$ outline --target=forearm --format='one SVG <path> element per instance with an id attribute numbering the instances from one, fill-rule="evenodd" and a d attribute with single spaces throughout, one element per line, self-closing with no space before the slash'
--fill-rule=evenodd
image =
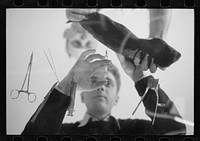
<path id="1" fill-rule="evenodd" d="M 70 97 L 69 90 L 71 83 L 72 75 L 71 70 L 70 72 L 58 85 L 54 85 L 49 92 L 45 97 L 43 102 L 40 105 L 29 121 L 26 125 L 24 130 L 21 135 L 43 134 L 56 134 L 58 131 L 64 117 L 67 109 L 68 109 L 70 102 Z"/>
<path id="2" fill-rule="evenodd" d="M 150 23 L 149 30 L 149 38 L 158 38 L 165 39 L 168 31 L 169 25 L 170 25 L 172 12 L 171 9 L 150 9 L 149 12 Z"/>
<path id="3" fill-rule="evenodd" d="M 29 121 L 26 125 L 24 130 L 22 133 L 22 135 L 28 135 L 49 134 L 56 134 L 58 131 L 63 119 L 70 101 L 70 97 L 63 94 L 62 94 L 54 88 L 50 94 L 49 97 L 45 97 L 48 98 L 44 100 L 40 105 Z"/>
<path id="4" fill-rule="evenodd" d="M 61 125 L 66 112 L 68 109 L 70 102 L 71 98 L 70 97 L 70 91 L 69 91 L 73 75 L 73 69 L 71 69 L 71 70 L 65 78 L 59 83 L 54 84 L 50 91 L 49 92 L 45 97 L 43 102 L 40 105 L 29 121 L 26 125 L 24 130 L 22 133 L 22 135 L 48 134 L 56 134 L 58 131 Z"/>
<path id="5" fill-rule="evenodd" d="M 61 82 L 60 81 L 56 87 L 57 90 L 62 93 L 68 96 L 70 96 L 70 88 L 72 79 L 74 75 L 74 68 L 72 68 L 69 72 L 67 76 L 65 76 Z"/>

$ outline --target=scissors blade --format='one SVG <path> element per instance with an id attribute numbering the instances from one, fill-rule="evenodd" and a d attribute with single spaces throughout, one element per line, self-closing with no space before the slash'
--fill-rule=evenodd
<path id="1" fill-rule="evenodd" d="M 29 91 L 29 87 L 30 79 L 32 64 L 33 56 L 33 51 L 32 51 L 29 64 L 28 66 L 27 75 L 28 73 L 28 78 L 27 87 L 27 91 Z"/>
<path id="2" fill-rule="evenodd" d="M 32 62 L 33 58 L 33 51 L 32 51 L 30 59 L 30 62 Z"/>

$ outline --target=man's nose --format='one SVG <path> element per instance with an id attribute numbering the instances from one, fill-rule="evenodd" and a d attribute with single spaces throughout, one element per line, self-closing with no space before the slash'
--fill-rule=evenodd
<path id="1" fill-rule="evenodd" d="M 96 90 L 100 91 L 104 91 L 105 90 L 104 86 L 102 86 Z"/>

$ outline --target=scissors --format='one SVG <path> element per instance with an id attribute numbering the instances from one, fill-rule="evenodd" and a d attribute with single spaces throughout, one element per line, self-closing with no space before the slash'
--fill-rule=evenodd
<path id="1" fill-rule="evenodd" d="M 32 64 L 33 56 L 33 52 L 32 52 L 28 66 L 28 67 L 25 77 L 24 81 L 20 90 L 16 89 L 13 89 L 10 94 L 11 98 L 13 99 L 17 99 L 19 97 L 20 93 L 26 93 L 28 96 L 28 101 L 32 103 L 33 102 L 35 102 L 36 98 L 36 94 L 32 92 L 29 91 L 29 87 L 30 77 Z M 22 89 L 24 88 L 25 81 L 26 82 L 27 77 L 28 76 L 27 88 L 26 90 Z"/>

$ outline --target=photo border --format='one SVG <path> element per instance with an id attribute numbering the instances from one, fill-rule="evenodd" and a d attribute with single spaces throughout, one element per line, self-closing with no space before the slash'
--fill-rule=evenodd
<path id="1" fill-rule="evenodd" d="M 200 0 L 194 0 L 194 4 L 192 7 L 192 4 L 188 6 L 183 3 L 188 1 L 186 0 L 168 0 L 171 2 L 169 6 L 161 6 L 161 0 L 143 0 L 146 2 L 143 6 L 141 0 L 121 0 L 121 5 L 112 3 L 114 0 L 97 0 L 99 5 L 91 6 L 87 4 L 87 0 L 72 0 L 72 5 L 65 6 L 62 4 L 62 0 L 47 0 L 48 4 L 46 5 L 38 5 L 40 0 L 21 0 L 24 2 L 22 5 L 18 5 L 14 4 L 14 0 L 9 1 L 3 0 L 0 3 L 0 14 L 1 20 L 0 18 L 1 38 L 1 52 L 0 50 L 1 58 L 1 88 L 0 109 L 1 113 L 0 128 L 0 140 L 4 141 L 5 140 L 14 140 L 19 137 L 25 140 L 34 140 L 42 136 L 31 136 L 9 135 L 6 134 L 6 76 L 6 9 L 11 8 L 73 8 L 130 8 L 167 8 L 194 9 L 195 23 L 195 52 L 194 61 L 195 65 L 194 74 L 194 128 L 194 135 L 178 136 L 155 136 L 157 135 L 151 136 L 138 136 L 132 135 L 134 136 L 116 135 L 91 135 L 98 140 L 112 140 L 112 138 L 117 137 L 121 138 L 121 140 L 131 140 L 136 139 L 140 137 L 144 138 L 147 140 L 159 140 L 163 137 L 169 138 L 171 140 L 188 140 L 188 138 L 192 138 L 196 140 L 200 139 L 200 128 L 199 103 L 199 94 L 198 94 L 200 83 L 200 79 L 199 73 L 200 75 L 199 57 L 198 59 L 199 53 L 199 43 L 200 37 L 199 33 L 200 29 L 199 23 L 200 13 L 199 7 L 200 7 Z M 81 135 L 77 136 L 71 135 L 70 138 L 74 140 L 81 140 L 89 137 L 86 135 Z M 53 140 L 61 139 L 67 136 L 62 136 L 44 136 Z M 139 6 L 136 3 L 141 2 Z"/>

